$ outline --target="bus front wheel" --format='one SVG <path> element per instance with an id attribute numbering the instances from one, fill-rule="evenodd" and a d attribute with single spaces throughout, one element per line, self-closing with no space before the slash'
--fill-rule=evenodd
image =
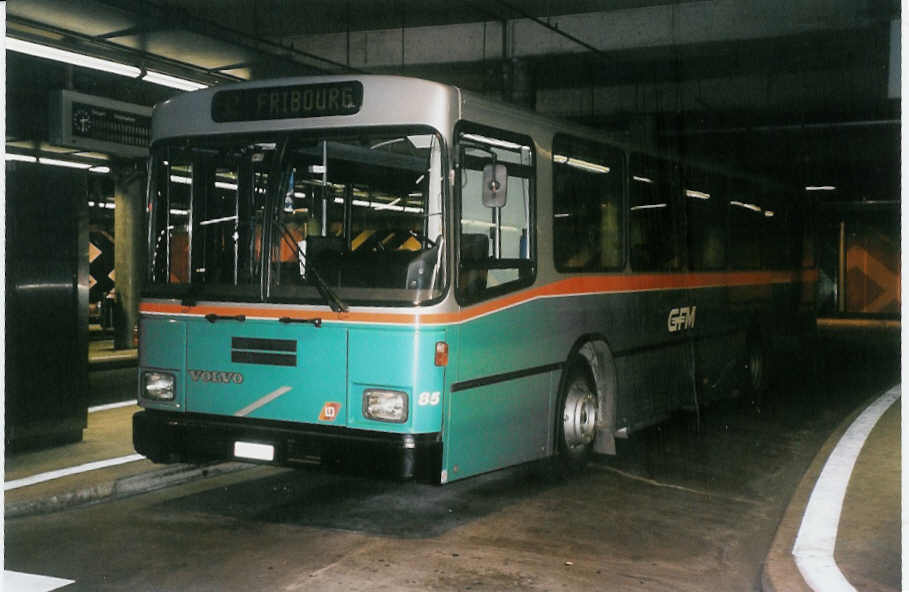
<path id="1" fill-rule="evenodd" d="M 558 456 L 561 472 L 565 474 L 577 473 L 585 466 L 590 456 L 596 432 L 598 409 L 596 391 L 590 369 L 583 363 L 575 363 L 569 373 L 560 397 L 559 413 L 557 417 L 558 449 Z"/>

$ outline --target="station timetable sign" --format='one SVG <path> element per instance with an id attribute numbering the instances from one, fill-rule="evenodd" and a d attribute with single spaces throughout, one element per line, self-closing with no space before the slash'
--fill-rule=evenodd
<path id="1" fill-rule="evenodd" d="M 292 85 L 217 91 L 213 96 L 211 112 L 213 121 L 221 123 L 231 122 L 352 115 L 360 111 L 363 100 L 363 85 L 358 81 L 344 81 L 331 83 Z"/>
<path id="2" fill-rule="evenodd" d="M 102 152 L 122 157 L 147 157 L 150 141 L 152 108 L 61 89 L 51 94 L 50 135 L 51 142 L 63 146 Z"/>

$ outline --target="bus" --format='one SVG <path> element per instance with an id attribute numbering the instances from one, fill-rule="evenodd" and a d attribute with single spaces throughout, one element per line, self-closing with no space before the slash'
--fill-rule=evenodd
<path id="1" fill-rule="evenodd" d="M 135 450 L 156 462 L 197 462 L 232 459 L 286 466 L 314 464 L 354 471 L 367 467 L 385 475 L 443 483 L 540 459 L 576 474 L 592 454 L 615 454 L 616 442 L 679 411 L 739 392 L 759 393 L 769 378 L 768 354 L 775 340 L 811 331 L 816 274 L 807 210 L 780 185 L 725 169 L 652 153 L 604 139 L 602 133 L 508 106 L 452 86 L 397 76 L 351 75 L 278 79 L 232 84 L 179 95 L 156 106 L 153 117 L 147 205 L 147 274 L 140 305 L 139 410 L 132 419 Z"/>

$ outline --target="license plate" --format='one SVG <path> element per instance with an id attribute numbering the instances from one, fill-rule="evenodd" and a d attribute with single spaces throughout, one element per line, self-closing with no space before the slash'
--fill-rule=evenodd
<path id="1" fill-rule="evenodd" d="M 238 458 L 242 458 L 265 461 L 274 461 L 274 445 L 237 441 L 234 443 L 234 456 Z"/>

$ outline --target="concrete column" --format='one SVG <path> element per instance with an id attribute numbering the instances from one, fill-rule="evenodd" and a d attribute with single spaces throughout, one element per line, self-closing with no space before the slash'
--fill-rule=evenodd
<path id="1" fill-rule="evenodd" d="M 116 296 L 114 312 L 114 349 L 132 348 L 133 328 L 138 320 L 138 306 L 143 274 L 142 269 L 145 249 L 143 228 L 146 181 L 146 172 L 143 162 L 121 162 L 113 168 L 115 187 L 115 283 Z"/>
<path id="2" fill-rule="evenodd" d="M 645 114 L 641 114 L 632 118 L 630 122 L 630 135 L 633 143 L 648 149 L 654 150 L 658 148 L 657 123 L 655 116 Z"/>
<path id="3" fill-rule="evenodd" d="M 513 59 L 505 65 L 510 74 L 506 79 L 505 83 L 511 86 L 506 86 L 506 90 L 509 97 L 509 102 L 531 109 L 535 107 L 535 96 L 534 79 L 532 65 L 526 60 Z"/>

